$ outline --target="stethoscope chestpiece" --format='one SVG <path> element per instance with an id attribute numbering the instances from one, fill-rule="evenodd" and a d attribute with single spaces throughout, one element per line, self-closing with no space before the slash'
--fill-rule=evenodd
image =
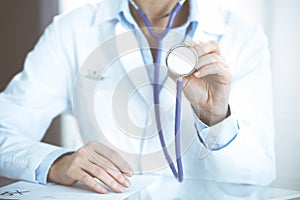
<path id="1" fill-rule="evenodd" d="M 194 49 L 193 47 L 183 44 L 179 44 L 170 48 L 166 55 L 165 61 L 166 65 L 168 68 L 174 75 L 182 78 L 183 77 L 188 76 L 194 72 L 197 68 L 198 64 L 198 57 L 197 53 Z"/>

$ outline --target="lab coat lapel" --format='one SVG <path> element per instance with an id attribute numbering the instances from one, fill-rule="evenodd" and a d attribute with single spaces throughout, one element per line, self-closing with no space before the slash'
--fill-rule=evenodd
<path id="1" fill-rule="evenodd" d="M 136 34 L 142 34 L 137 30 L 133 30 L 129 31 L 123 27 L 121 23 L 116 24 L 116 49 L 123 69 L 130 82 L 132 87 L 137 91 L 140 96 L 147 105 L 152 105 L 152 94 L 150 85 L 151 85 L 146 67 L 140 49 L 141 48 L 136 38 Z M 140 90 L 141 87 L 145 89 Z M 143 87 L 146 85 L 147 87 Z"/>

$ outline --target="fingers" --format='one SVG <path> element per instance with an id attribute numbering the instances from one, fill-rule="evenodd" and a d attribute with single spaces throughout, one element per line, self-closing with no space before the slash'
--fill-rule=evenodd
<path id="1" fill-rule="evenodd" d="M 225 67 L 229 67 L 223 58 L 223 57 L 220 56 L 214 53 L 209 53 L 211 54 L 202 55 L 204 56 L 199 57 L 198 61 L 198 65 L 197 69 L 199 69 L 204 66 L 207 65 L 211 64 L 215 64 L 219 63 L 221 65 Z"/>
<path id="2" fill-rule="evenodd" d="M 92 142 L 90 146 L 94 149 L 94 151 L 103 156 L 107 159 L 111 161 L 114 166 L 118 168 L 118 170 L 119 170 L 128 176 L 132 176 L 133 175 L 133 171 L 129 164 L 116 152 L 102 144 L 94 142 Z"/>
<path id="3" fill-rule="evenodd" d="M 200 78 L 208 75 L 216 73 L 220 73 L 221 76 L 222 74 L 221 72 L 229 71 L 227 69 L 225 70 L 218 70 L 217 72 L 217 68 L 219 69 L 220 67 L 229 68 L 229 67 L 225 61 L 224 57 L 221 54 L 219 46 L 216 41 L 211 40 L 205 43 L 200 41 L 196 42 L 191 40 L 183 43 L 185 45 L 191 46 L 196 52 L 198 56 L 198 64 L 197 69 L 194 73 L 195 78 Z M 178 78 L 171 73 L 169 73 L 169 75 L 173 80 L 177 80 L 175 79 Z M 214 67 L 211 69 L 206 69 L 200 70 L 200 69 L 205 66 L 210 67 Z M 215 64 L 216 66 L 213 65 Z"/>
<path id="4" fill-rule="evenodd" d="M 111 162 L 111 161 L 100 155 L 96 153 L 96 155 L 91 155 L 90 162 L 94 164 L 99 168 L 101 168 L 101 170 L 103 170 L 108 174 L 114 178 L 117 182 L 121 184 L 125 187 L 129 187 L 130 186 L 130 182 L 126 176 L 117 168 Z"/>
<path id="5" fill-rule="evenodd" d="M 230 84 L 231 80 L 231 73 L 229 69 L 222 66 L 221 64 L 217 63 L 212 63 L 199 68 L 194 74 L 194 76 L 197 78 L 202 78 L 211 75 L 216 75 L 219 77 L 216 79 L 214 79 L 215 82 L 221 84 Z"/>
<path id="6" fill-rule="evenodd" d="M 210 75 L 214 74 L 218 74 L 220 70 L 219 68 L 220 68 L 218 64 L 214 63 L 210 63 L 212 64 L 208 64 L 202 67 L 195 72 L 194 75 L 196 78 L 200 78 Z"/>
<path id="7" fill-rule="evenodd" d="M 205 43 L 201 42 L 188 41 L 184 43 L 191 46 L 196 50 L 196 51 L 198 55 L 198 65 L 197 69 L 194 73 L 195 78 L 201 78 L 205 77 L 209 75 L 217 75 L 224 78 L 219 79 L 218 80 L 223 83 L 227 83 L 226 79 L 227 80 L 229 80 L 231 75 L 230 72 L 228 64 L 226 63 L 224 58 L 221 54 L 219 46 L 216 41 L 209 41 Z"/>
<path id="8" fill-rule="evenodd" d="M 204 55 L 212 53 L 217 53 L 215 54 L 221 55 L 220 52 L 219 46 L 216 41 L 215 41 L 212 40 L 205 43 L 201 42 L 189 41 L 184 42 L 184 44 L 185 44 L 192 47 L 196 50 L 198 56 L 200 57 Z"/>
<path id="9" fill-rule="evenodd" d="M 100 143 L 94 142 L 89 142 L 85 148 L 89 155 L 88 160 L 93 164 L 85 165 L 84 169 L 92 175 L 100 180 L 115 191 L 118 192 L 123 192 L 124 188 L 130 187 L 130 182 L 125 175 L 132 175 L 132 170 L 130 166 L 124 160 L 119 154 Z"/>
<path id="10" fill-rule="evenodd" d="M 229 67 L 222 57 L 214 53 L 210 53 L 203 56 L 199 57 L 199 61 L 197 69 L 194 73 L 194 76 L 197 78 L 201 78 L 205 77 L 209 75 L 217 75 L 220 77 L 224 77 L 224 80 L 229 79 L 231 75 L 230 76 L 230 71 Z M 222 82 L 227 83 L 227 82 L 222 81 Z"/>
<path id="11" fill-rule="evenodd" d="M 94 177 L 98 179 L 113 190 L 118 193 L 122 193 L 124 191 L 124 187 L 118 183 L 115 179 L 102 168 L 96 165 L 90 164 L 84 164 L 82 167 L 82 169 L 88 173 L 90 177 Z M 108 192 L 107 191 L 104 187 L 104 193 Z M 93 181 L 91 184 L 92 188 L 94 183 Z M 96 182 L 99 185 L 103 188 L 100 184 Z M 87 182 L 88 184 L 91 182 Z M 89 180 L 89 178 L 86 179 Z"/>
<path id="12" fill-rule="evenodd" d="M 120 193 L 124 191 L 124 189 L 130 186 L 130 183 L 123 171 L 127 170 L 128 174 L 132 171 L 130 167 L 117 153 L 105 146 L 99 143 L 95 142 L 89 142 L 88 144 L 81 148 L 68 159 L 64 159 L 62 166 L 67 166 L 65 170 L 60 170 L 62 174 L 60 175 L 66 180 L 73 180 L 71 181 L 65 181 L 59 182 L 63 184 L 72 183 L 75 181 L 79 181 L 83 183 L 91 188 L 97 192 L 102 194 L 107 193 L 107 188 L 97 182 L 94 178 L 96 178 L 104 184 L 116 192 Z M 122 167 L 126 167 L 126 170 L 123 170 Z M 64 167 L 59 168 L 64 169 Z M 121 161 L 116 160 L 120 159 Z"/>
<path id="13" fill-rule="evenodd" d="M 99 184 L 91 175 L 83 171 L 80 171 L 74 174 L 74 175 L 77 180 L 81 181 L 81 182 L 97 192 L 101 194 L 103 194 L 107 193 L 107 189 Z"/>

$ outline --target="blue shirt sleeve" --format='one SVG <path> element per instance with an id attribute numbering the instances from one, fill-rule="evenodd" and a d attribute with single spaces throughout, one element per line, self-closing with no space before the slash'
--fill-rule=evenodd
<path id="1" fill-rule="evenodd" d="M 50 168 L 55 161 L 61 156 L 66 154 L 70 154 L 75 152 L 65 149 L 59 149 L 54 151 L 44 158 L 44 159 L 39 166 L 35 171 L 36 179 L 37 182 L 43 184 L 47 184 L 47 179 Z"/>
<path id="2" fill-rule="evenodd" d="M 210 127 L 208 126 L 199 119 L 195 113 L 196 112 L 193 112 L 195 120 L 195 125 L 200 142 L 209 150 L 215 151 L 223 148 L 230 144 L 237 136 L 239 129 L 238 121 L 235 113 L 230 109 L 230 116 L 221 122 L 215 125 Z"/>

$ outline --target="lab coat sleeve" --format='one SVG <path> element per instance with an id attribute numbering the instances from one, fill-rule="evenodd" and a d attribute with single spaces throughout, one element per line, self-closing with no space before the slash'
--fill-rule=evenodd
<path id="1" fill-rule="evenodd" d="M 233 75 L 229 103 L 237 121 L 239 129 L 236 138 L 227 146 L 216 151 L 211 151 L 203 160 L 206 169 L 210 177 L 215 180 L 223 182 L 228 182 L 254 184 L 265 185 L 270 184 L 275 178 L 274 134 L 272 103 L 272 95 L 271 74 L 269 66 L 269 59 L 268 42 L 262 31 L 258 26 L 254 25 L 245 26 L 240 25 L 244 27 L 236 36 L 234 39 L 229 40 L 228 51 L 230 48 L 237 49 L 235 53 L 236 57 L 235 66 L 231 66 Z M 236 133 L 228 132 L 230 129 L 223 128 L 219 128 L 220 136 L 229 135 L 230 137 Z M 210 141 L 217 140 L 219 137 L 213 138 L 214 134 L 209 132 L 205 139 Z M 232 119 L 224 123 L 233 123 Z M 233 131 L 237 129 L 231 129 Z"/>
<path id="2" fill-rule="evenodd" d="M 225 119 L 221 122 L 215 125 L 210 127 L 208 126 L 199 119 L 195 113 L 196 112 L 193 112 L 195 120 L 195 126 L 197 129 L 197 134 L 200 141 L 207 149 L 214 151 L 219 150 L 229 145 L 237 136 L 239 129 L 238 121 L 234 112 L 230 109 L 230 115 Z"/>
<path id="3" fill-rule="evenodd" d="M 36 171 L 39 166 L 46 157 L 53 152 L 60 150 L 60 154 L 56 154 L 57 157 L 67 152 L 61 148 L 40 142 L 54 117 L 65 112 L 69 112 L 70 108 L 69 98 L 70 76 L 69 64 L 62 44 L 58 35 L 57 25 L 54 21 L 47 29 L 34 48 L 27 56 L 24 65 L 24 70 L 15 76 L 4 91 L 0 95 L 0 176 L 7 177 L 13 179 L 20 179 L 37 182 Z M 48 172 L 39 172 L 43 174 Z"/>
<path id="4" fill-rule="evenodd" d="M 50 169 L 52 165 L 60 156 L 68 154 L 72 154 L 74 152 L 70 152 L 66 149 L 57 149 L 46 156 L 43 160 L 39 166 L 36 170 L 35 172 L 36 176 L 36 181 L 39 183 L 43 184 L 47 184 L 48 180 L 48 174 Z"/>

